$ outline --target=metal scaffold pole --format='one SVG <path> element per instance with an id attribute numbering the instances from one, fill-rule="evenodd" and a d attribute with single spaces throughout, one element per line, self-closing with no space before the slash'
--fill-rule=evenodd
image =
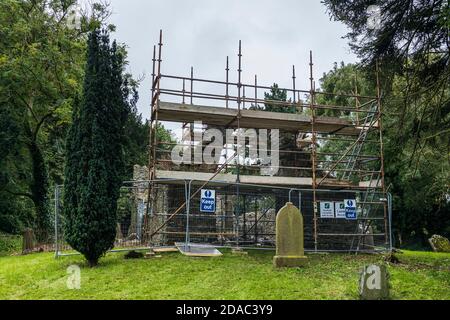
<path id="1" fill-rule="evenodd" d="M 225 101 L 226 107 L 228 110 L 229 104 L 228 106 L 229 92 L 229 58 L 227 55 L 226 62 L 226 66 L 225 70 L 226 74 L 226 90 Z"/>
<path id="2" fill-rule="evenodd" d="M 242 79 L 242 41 L 239 42 L 236 80 L 230 80 L 230 60 L 228 56 L 220 81 L 194 76 L 194 69 L 190 67 L 190 74 L 180 76 L 161 73 L 162 32 L 157 46 L 153 51 L 152 95 L 149 146 L 149 181 L 142 182 L 149 185 L 146 218 L 152 219 L 147 235 L 154 242 L 160 241 L 160 235 L 185 234 L 185 243 L 194 242 L 204 233 L 203 241 L 227 243 L 237 249 L 254 238 L 256 243 L 273 245 L 274 231 L 270 229 L 281 201 L 276 192 L 283 185 L 291 188 L 295 185 L 307 187 L 303 209 L 306 217 L 308 250 L 317 252 L 336 247 L 344 252 L 351 243 L 345 237 L 353 237 L 357 243 L 356 250 L 364 250 L 371 246 L 379 249 L 390 242 L 390 211 L 385 203 L 383 212 L 381 191 L 386 194 L 383 157 L 381 93 L 378 64 L 376 96 L 358 95 L 364 92 L 355 78 L 351 94 L 345 93 L 327 92 L 317 89 L 314 74 L 313 51 L 309 55 L 309 87 L 303 90 L 297 87 L 298 69 L 293 65 L 289 88 L 278 87 L 289 96 L 282 101 L 265 94 L 274 86 L 264 86 L 255 74 L 249 84 Z M 247 141 L 242 127 L 258 130 L 279 129 L 285 135 L 294 133 L 295 143 L 290 147 L 283 144 L 278 152 L 283 155 L 277 165 L 281 170 L 276 174 L 256 173 L 263 167 L 272 168 L 273 161 L 268 164 L 247 154 Z M 176 163 L 169 157 L 175 153 L 168 146 L 180 147 L 184 159 L 186 147 L 194 148 L 194 152 L 207 150 L 210 141 L 197 133 L 193 125 L 198 118 L 206 125 L 200 129 L 211 128 L 230 133 L 233 140 L 221 143 L 220 163 L 211 164 L 200 161 Z M 225 216 L 214 226 L 197 210 L 197 200 L 189 203 L 206 186 L 216 189 L 219 201 L 225 201 Z M 342 209 L 335 206 L 351 195 L 358 201 L 357 221 L 346 223 L 342 220 L 332 220 L 320 206 L 332 205 L 333 210 L 343 218 Z M 180 123 L 186 133 L 189 125 L 191 141 L 163 141 L 156 135 L 160 121 Z M 161 197 L 179 197 L 172 193 L 179 181 L 193 180 L 196 189 L 186 195 L 184 203 L 175 205 L 175 210 L 165 204 L 160 208 Z M 271 196 L 260 194 L 249 186 L 249 180 L 257 187 L 273 187 Z M 186 225 L 179 223 L 177 216 L 184 213 L 185 207 L 187 216 Z M 273 151 L 266 146 L 257 151 L 273 156 Z M 250 213 L 253 205 L 249 199 L 255 200 L 254 217 Z M 355 233 L 348 230 L 355 222 L 357 227 Z M 220 237 L 214 238 L 219 233 L 213 232 L 220 225 Z M 381 169 L 373 168 L 381 159 Z M 221 159 L 225 148 L 225 162 Z M 220 188 L 221 182 L 229 188 Z M 249 139 L 249 144 L 258 144 Z M 155 213 L 160 220 L 153 219 Z"/>
<path id="3" fill-rule="evenodd" d="M 59 236 L 58 232 L 59 216 L 60 202 L 59 204 L 60 190 L 59 191 L 60 186 L 56 184 L 55 189 L 55 213 L 54 222 L 55 242 L 55 258 L 59 258 Z"/>
<path id="4" fill-rule="evenodd" d="M 311 120 L 311 126 L 312 142 L 311 146 L 312 174 L 313 205 L 313 219 L 314 241 L 314 250 L 317 251 L 318 247 L 318 236 L 317 199 L 316 189 L 317 187 L 316 175 L 317 145 L 317 139 L 315 127 L 316 116 L 315 103 L 315 88 L 313 74 L 313 64 L 312 51 L 310 51 L 310 61 L 309 65 L 310 69 L 310 98 Z"/>
<path id="5" fill-rule="evenodd" d="M 155 67 L 156 69 L 156 47 L 154 44 L 153 48 L 152 65 L 152 76 L 151 99 L 150 109 L 149 132 L 149 138 L 148 161 L 148 176 L 149 180 L 148 187 L 148 193 L 147 198 L 146 209 L 144 217 L 144 231 L 147 231 L 148 227 L 148 218 L 150 207 L 151 196 L 150 193 L 153 177 L 152 173 L 153 173 L 152 169 L 153 165 L 153 127 L 154 115 L 156 111 L 153 103 L 155 94 L 156 86 L 155 82 L 156 78 Z"/>
<path id="6" fill-rule="evenodd" d="M 146 209 L 144 220 L 144 226 L 145 234 L 150 233 L 149 226 L 149 212 L 153 218 L 156 198 L 153 181 L 156 179 L 157 148 L 158 140 L 157 142 L 158 119 L 159 100 L 160 90 L 161 66 L 162 58 L 161 60 L 162 48 L 162 30 L 160 30 L 158 48 L 158 59 L 156 60 L 156 48 L 154 45 L 152 64 L 152 92 L 151 111 L 150 128 L 149 139 L 150 143 L 149 154 L 149 163 L 148 167 L 149 181 Z M 157 75 L 155 72 L 156 63 L 157 61 Z M 147 239 L 151 242 L 153 239 Z"/>
<path id="7" fill-rule="evenodd" d="M 292 68 L 292 74 L 293 90 L 293 102 L 295 106 L 296 103 L 296 78 L 295 69 L 295 65 L 293 65 Z"/>
<path id="8" fill-rule="evenodd" d="M 235 215 L 236 227 L 236 246 L 239 247 L 239 230 L 240 208 L 240 154 L 241 132 L 240 128 L 241 108 L 241 91 L 242 85 L 241 81 L 242 65 L 242 57 L 241 40 L 239 40 L 238 65 L 238 81 L 237 85 L 238 91 L 237 105 L 238 103 L 237 124 L 237 147 L 236 151 L 237 155 L 237 162 L 236 170 L 237 168 L 236 183 L 236 211 Z"/>

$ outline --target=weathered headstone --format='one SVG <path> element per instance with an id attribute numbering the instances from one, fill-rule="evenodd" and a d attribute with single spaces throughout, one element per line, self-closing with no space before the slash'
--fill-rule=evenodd
<path id="1" fill-rule="evenodd" d="M 369 265 L 364 267 L 361 273 L 359 287 L 359 294 L 361 300 L 384 300 L 389 298 L 389 291 L 390 287 L 389 282 L 389 274 L 386 265 Z"/>
<path id="2" fill-rule="evenodd" d="M 375 247 L 373 234 L 374 234 L 372 226 L 370 226 L 366 227 L 366 224 L 361 224 L 359 227 L 359 232 L 361 233 L 365 233 L 366 235 L 362 237 L 361 238 L 361 242 L 360 249 L 366 251 L 374 251 Z"/>
<path id="3" fill-rule="evenodd" d="M 127 241 L 134 241 L 138 239 L 137 235 L 136 233 L 132 233 L 127 237 Z"/>
<path id="4" fill-rule="evenodd" d="M 429 242 L 431 246 L 435 252 L 450 252 L 450 243 L 449 239 L 439 235 L 433 235 L 429 240 Z"/>
<path id="5" fill-rule="evenodd" d="M 154 252 L 153 248 L 150 248 L 148 252 L 145 254 L 145 258 L 147 259 L 154 258 L 160 258 L 163 256 L 159 255 L 156 255 L 155 250 Z"/>
<path id="6" fill-rule="evenodd" d="M 273 261 L 275 267 L 295 267 L 302 266 L 306 263 L 307 258 L 304 254 L 304 241 L 303 218 L 298 208 L 295 207 L 292 203 L 288 202 L 285 206 L 280 209 L 276 218 L 276 256 L 274 256 Z"/>
<path id="7" fill-rule="evenodd" d="M 248 255 L 248 252 L 244 251 L 241 247 L 236 247 L 232 248 L 232 254 L 235 255 Z"/>

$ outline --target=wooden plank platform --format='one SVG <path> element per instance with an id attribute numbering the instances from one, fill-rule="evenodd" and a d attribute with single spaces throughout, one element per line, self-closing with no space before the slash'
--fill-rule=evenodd
<path id="1" fill-rule="evenodd" d="M 158 120 L 176 122 L 186 122 L 191 123 L 195 121 L 201 121 L 206 124 L 233 128 L 237 127 L 237 109 L 218 107 L 185 104 L 159 101 Z M 292 131 L 311 132 L 311 117 L 307 115 L 253 110 L 241 110 L 240 124 L 241 128 L 270 129 L 279 129 L 285 131 Z M 362 127 L 357 127 L 351 122 L 347 120 L 334 117 L 316 117 L 315 132 L 322 133 L 348 135 L 358 135 Z"/>
<path id="2" fill-rule="evenodd" d="M 161 253 L 174 252 L 178 252 L 179 250 L 175 247 L 163 247 L 161 248 L 155 248 L 152 250 L 156 253 Z"/>
<path id="3" fill-rule="evenodd" d="M 214 247 L 210 245 L 195 244 L 191 243 L 187 244 L 180 242 L 175 243 L 175 244 L 178 249 L 183 255 L 197 257 L 213 257 L 222 256 L 222 253 Z"/>
<path id="4" fill-rule="evenodd" d="M 312 187 L 312 178 L 308 177 L 296 177 L 266 176 L 260 176 L 240 175 L 240 182 L 244 184 L 269 185 L 291 187 Z M 172 179 L 180 181 L 189 180 L 195 180 L 200 182 L 209 181 L 214 174 L 213 173 L 199 172 L 173 171 L 160 170 L 156 170 L 156 179 Z M 225 183 L 235 183 L 237 176 L 233 174 L 228 173 L 224 174 L 218 174 L 211 180 L 210 185 Z M 347 181 L 332 179 L 326 179 L 321 185 L 325 187 L 341 187 L 343 188 L 358 187 L 358 185 L 354 185 Z"/>

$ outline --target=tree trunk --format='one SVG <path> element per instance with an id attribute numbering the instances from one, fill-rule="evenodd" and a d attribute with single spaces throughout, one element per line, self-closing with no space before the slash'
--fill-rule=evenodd
<path id="1" fill-rule="evenodd" d="M 22 254 L 27 254 L 33 251 L 34 249 L 35 240 L 34 237 L 34 233 L 32 229 L 30 228 L 26 228 L 23 232 L 23 239 L 22 250 Z"/>
<path id="2" fill-rule="evenodd" d="M 30 189 L 35 208 L 36 216 L 36 238 L 38 242 L 43 242 L 48 240 L 49 231 L 51 226 L 50 225 L 48 189 L 48 176 L 44 158 L 40 149 L 36 142 L 37 141 L 31 141 L 29 145 L 29 150 L 32 162 L 32 174 L 33 180 L 31 184 Z"/>
<path id="3" fill-rule="evenodd" d="M 90 259 L 88 260 L 88 264 L 90 268 L 96 267 L 98 264 L 99 259 L 98 258 L 96 259 Z"/>

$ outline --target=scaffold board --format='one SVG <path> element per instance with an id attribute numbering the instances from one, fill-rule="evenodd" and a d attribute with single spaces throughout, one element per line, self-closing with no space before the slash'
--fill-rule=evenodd
<path id="1" fill-rule="evenodd" d="M 205 244 L 197 244 L 189 243 L 187 244 L 183 242 L 179 242 L 175 243 L 175 245 L 182 254 L 187 256 L 206 257 L 222 256 L 222 253 L 213 246 Z"/>

